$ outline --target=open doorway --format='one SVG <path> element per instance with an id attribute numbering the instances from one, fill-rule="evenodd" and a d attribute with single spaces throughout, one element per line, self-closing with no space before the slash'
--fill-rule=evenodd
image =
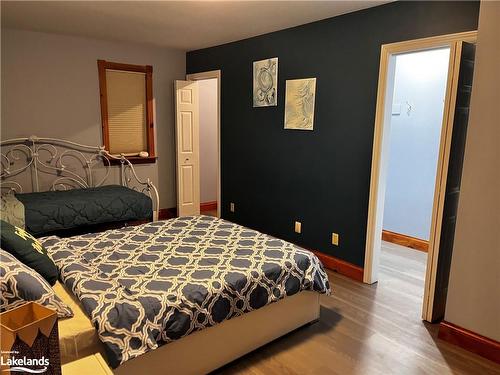
<path id="1" fill-rule="evenodd" d="M 464 80 L 465 76 L 472 78 L 473 61 L 469 64 L 468 56 L 476 37 L 475 31 L 382 45 L 378 89 L 371 176 L 364 274 L 363 281 L 370 284 L 379 281 L 379 272 L 399 271 L 407 272 L 417 291 L 416 300 L 422 300 L 422 318 L 430 322 L 440 317 L 433 313 L 435 298 L 446 301 L 448 263 L 446 259 L 451 259 L 454 228 L 452 224 L 456 214 L 451 208 L 458 198 L 460 183 L 454 180 L 455 175 L 461 176 L 467 118 L 461 115 L 464 103 L 457 94 L 471 86 L 471 81 Z M 471 72 L 465 72 L 463 68 L 471 65 Z M 410 250 L 417 247 L 428 252 Z M 383 232 L 385 240 L 390 239 L 392 243 L 382 240 Z"/>
<path id="2" fill-rule="evenodd" d="M 200 147 L 200 211 L 202 215 L 217 216 L 217 210 L 218 204 L 217 199 L 218 157 L 218 84 L 218 80 L 215 78 L 198 80 L 199 98 L 199 125 L 200 133 L 199 137 Z"/>
<path id="3" fill-rule="evenodd" d="M 391 114 L 388 118 L 388 157 L 380 265 L 380 271 L 388 276 L 396 274 L 404 276 L 398 288 L 422 302 L 425 283 L 428 244 L 429 242 L 439 149 L 443 117 L 450 56 L 450 47 L 396 54 L 394 58 L 394 79 Z"/>
<path id="4" fill-rule="evenodd" d="M 221 208 L 220 167 L 220 79 L 221 75 L 220 70 L 188 74 L 185 81 L 175 81 L 176 140 L 177 168 L 177 212 L 178 216 L 197 215 L 202 214 L 220 217 Z"/>

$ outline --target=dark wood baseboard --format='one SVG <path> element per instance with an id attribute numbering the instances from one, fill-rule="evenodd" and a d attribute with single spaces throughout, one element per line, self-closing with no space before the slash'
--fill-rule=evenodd
<path id="1" fill-rule="evenodd" d="M 500 342 L 491 339 L 475 333 L 451 323 L 445 321 L 441 322 L 439 327 L 438 338 L 445 341 L 458 346 L 466 350 L 474 353 L 500 364 Z"/>
<path id="2" fill-rule="evenodd" d="M 200 204 L 200 210 L 201 212 L 215 210 L 217 209 L 217 201 L 212 201 L 208 202 L 205 202 Z"/>
<path id="3" fill-rule="evenodd" d="M 427 252 L 429 245 L 428 241 L 409 236 L 402 234 L 396 233 L 391 231 L 383 230 L 382 233 L 382 240 L 393 243 L 403 246 L 422 251 Z"/>
<path id="4" fill-rule="evenodd" d="M 357 281 L 363 282 L 363 268 L 342 260 L 315 250 L 311 250 L 320 260 L 326 268 L 337 272 L 348 277 Z"/>
<path id="5" fill-rule="evenodd" d="M 177 208 L 175 207 L 171 208 L 163 208 L 159 210 L 158 219 L 161 220 L 165 220 L 177 217 Z"/>

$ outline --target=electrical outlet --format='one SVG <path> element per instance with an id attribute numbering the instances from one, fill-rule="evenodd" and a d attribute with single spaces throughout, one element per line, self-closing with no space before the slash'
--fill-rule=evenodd
<path id="1" fill-rule="evenodd" d="M 235 211 L 235 205 L 232 201 L 230 204 L 230 211 L 234 213 Z"/>
<path id="2" fill-rule="evenodd" d="M 333 245 L 338 246 L 339 244 L 339 235 L 336 233 L 332 233 L 332 237 L 331 241 Z"/>
<path id="3" fill-rule="evenodd" d="M 295 233 L 301 233 L 301 222 L 297 221 L 295 221 Z"/>

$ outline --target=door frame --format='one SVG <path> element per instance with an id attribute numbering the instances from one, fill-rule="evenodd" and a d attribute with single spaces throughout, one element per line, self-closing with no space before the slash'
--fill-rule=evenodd
<path id="1" fill-rule="evenodd" d="M 370 284 L 378 281 L 379 258 L 381 250 L 381 241 L 387 165 L 389 152 L 388 135 L 389 131 L 388 108 L 391 101 L 386 101 L 386 96 L 392 95 L 394 81 L 388 83 L 388 79 L 393 79 L 395 66 L 394 61 L 391 57 L 398 54 L 449 47 L 450 53 L 446 91 L 436 176 L 427 262 L 422 313 L 422 320 L 431 321 L 432 313 L 442 219 L 449 159 L 458 81 L 459 65 L 461 49 L 461 42 L 475 42 L 477 37 L 477 31 L 464 32 L 381 45 L 381 50 L 373 144 L 367 227 L 363 282 Z"/>
<path id="2" fill-rule="evenodd" d="M 221 132 L 220 130 L 221 126 L 221 70 L 212 70 L 203 72 L 188 74 L 186 76 L 186 80 L 191 81 L 196 81 L 210 79 L 217 79 L 217 179 L 217 217 L 221 218 L 221 142 L 220 138 Z"/>

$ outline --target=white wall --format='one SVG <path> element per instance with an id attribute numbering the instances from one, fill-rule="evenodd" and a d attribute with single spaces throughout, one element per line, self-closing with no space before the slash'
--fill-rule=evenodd
<path id="1" fill-rule="evenodd" d="M 199 80 L 200 109 L 200 197 L 200 202 L 203 203 L 217 201 L 217 104 L 217 79 Z"/>
<path id="2" fill-rule="evenodd" d="M 174 135 L 173 81 L 185 77 L 185 51 L 134 44 L 104 41 L 60 35 L 8 29 L 2 29 L 1 64 L 1 89 L 2 93 L 1 139 L 33 135 L 62 138 L 86 144 L 98 145 L 102 144 L 97 58 L 115 62 L 148 65 L 153 65 L 153 93 L 155 102 L 156 150 L 158 160 L 156 164 L 137 165 L 140 176 L 149 176 L 159 188 L 160 198 L 160 207 L 165 208 L 176 206 Z"/>
<path id="3" fill-rule="evenodd" d="M 500 3 L 483 1 L 480 8 L 479 27 L 471 105 L 459 204 L 445 316 L 445 320 L 472 331 L 500 342 L 500 147 L 500 106 L 498 89 L 500 85 Z"/>
<path id="4" fill-rule="evenodd" d="M 393 108 L 390 127 L 390 146 L 384 214 L 383 229 L 427 240 L 429 239 L 435 180 L 447 78 L 449 57 L 449 48 L 405 54 L 396 56 Z"/>

